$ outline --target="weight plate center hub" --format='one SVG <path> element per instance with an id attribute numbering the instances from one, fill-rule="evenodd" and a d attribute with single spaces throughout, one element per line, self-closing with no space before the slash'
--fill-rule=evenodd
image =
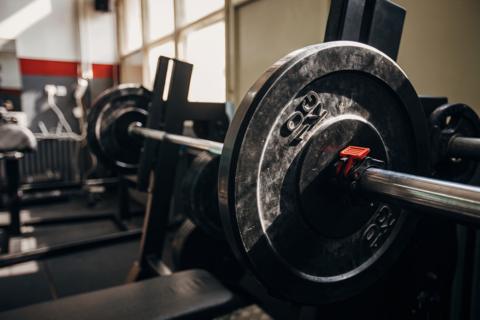
<path id="1" fill-rule="evenodd" d="M 240 105 L 228 131 L 220 165 L 219 200 L 222 219 L 229 242 L 239 257 L 271 292 L 289 300 L 305 304 L 321 304 L 348 298 L 373 283 L 397 258 L 414 228 L 414 219 L 408 212 L 392 204 L 376 202 L 361 196 L 353 197 L 330 182 L 332 165 L 338 160 L 338 152 L 350 144 L 370 148 L 372 157 L 385 161 L 387 169 L 412 173 L 427 173 L 428 146 L 427 122 L 415 91 L 401 69 L 389 58 L 377 50 L 362 44 L 347 42 L 332 42 L 308 47 L 294 52 L 273 65 L 253 86 Z"/>
<path id="2" fill-rule="evenodd" d="M 305 219 L 306 223 L 322 236 L 334 240 L 355 236 L 363 236 L 357 234 L 360 230 L 364 231 L 365 236 L 369 236 L 364 228 L 371 217 L 385 205 L 362 199 L 353 195 L 342 186 L 337 185 L 335 167 L 340 149 L 349 144 L 359 146 L 368 145 L 371 151 L 370 155 L 377 159 L 381 159 L 387 163 L 387 151 L 379 132 L 365 119 L 352 115 L 334 117 L 317 128 L 303 149 L 299 159 L 297 177 L 298 181 L 297 200 L 299 204 L 299 210 Z M 392 214 L 390 223 L 394 224 L 396 217 Z"/>
<path id="3" fill-rule="evenodd" d="M 148 109 L 151 102 L 151 92 L 140 85 L 136 84 L 123 84 L 114 87 L 106 91 L 96 99 L 91 108 L 88 115 L 87 138 L 91 150 L 102 163 L 108 168 L 113 168 L 117 171 L 125 173 L 131 173 L 135 172 L 138 165 L 140 155 L 143 145 L 143 141 L 137 137 L 133 137 L 128 134 L 128 126 L 133 122 L 145 123 L 147 119 Z"/>

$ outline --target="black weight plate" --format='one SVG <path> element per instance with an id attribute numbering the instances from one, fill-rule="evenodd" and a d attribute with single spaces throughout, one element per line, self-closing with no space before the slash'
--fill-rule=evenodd
<path id="1" fill-rule="evenodd" d="M 202 152 L 193 160 L 184 177 L 182 183 L 182 201 L 185 212 L 190 219 L 206 233 L 218 239 L 224 239 L 218 206 L 218 180 L 219 156 L 211 154 L 207 152 Z"/>
<path id="2" fill-rule="evenodd" d="M 405 210 L 392 204 L 379 203 L 364 197 L 354 197 L 334 188 L 328 173 L 338 159 L 338 152 L 349 144 L 372 148 L 372 156 L 385 160 L 387 168 L 402 172 L 421 174 L 428 173 L 429 142 L 426 120 L 416 92 L 402 71 L 393 60 L 372 47 L 354 42 L 331 42 L 312 46 L 296 51 L 277 62 L 254 84 L 240 105 L 228 130 L 220 163 L 219 180 L 219 199 L 221 216 L 227 238 L 238 256 L 273 294 L 298 303 L 316 305 L 345 299 L 356 294 L 377 280 L 394 262 L 406 244 L 413 231 L 416 218 Z"/>
<path id="3" fill-rule="evenodd" d="M 210 272 L 225 283 L 233 283 L 239 280 L 244 271 L 238 263 L 226 241 L 215 239 L 208 235 L 191 221 L 187 219 L 175 233 L 173 238 L 171 251 L 174 270 L 203 269 Z"/>
<path id="4" fill-rule="evenodd" d="M 229 125 L 229 120 L 227 115 L 225 114 L 223 118 L 209 121 L 205 120 L 198 120 L 194 121 L 193 125 L 193 129 L 196 136 L 202 139 L 212 140 L 220 142 L 224 142 L 225 135 Z"/>
<path id="5" fill-rule="evenodd" d="M 92 106 L 88 115 L 87 140 L 92 151 L 101 162 L 108 168 L 114 168 L 122 172 L 133 172 L 137 168 L 141 149 L 143 145 L 143 141 L 137 137 L 133 137 L 128 134 L 128 126 L 133 122 L 138 122 L 145 123 L 151 101 L 151 92 L 139 84 L 123 84 L 104 91 L 95 101 Z"/>
<path id="6" fill-rule="evenodd" d="M 467 183 L 471 182 L 480 175 L 479 163 L 474 160 L 448 157 L 447 154 L 448 141 L 450 137 L 456 135 L 468 137 L 480 137 L 480 120 L 475 111 L 465 104 L 457 103 L 459 104 L 446 104 L 439 107 L 434 110 L 429 117 L 433 151 L 437 152 L 434 167 L 434 175 L 439 178 L 458 182 Z"/>

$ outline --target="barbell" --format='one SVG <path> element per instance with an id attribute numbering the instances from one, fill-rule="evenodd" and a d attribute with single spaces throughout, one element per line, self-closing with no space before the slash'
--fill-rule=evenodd
<path id="1" fill-rule="evenodd" d="M 360 176 L 355 179 L 359 181 L 359 190 L 374 193 L 398 200 L 407 205 L 413 205 L 417 208 L 432 210 L 438 210 L 455 219 L 480 224 L 480 188 L 462 184 L 427 178 L 371 167 L 362 172 Z M 128 131 L 130 135 L 176 144 L 195 149 L 209 152 L 215 155 L 222 155 L 223 144 L 219 142 L 173 134 L 158 130 L 143 128 L 138 121 L 130 125 Z M 349 156 L 355 157 L 355 154 Z"/>
<path id="2" fill-rule="evenodd" d="M 118 135 L 134 139 L 139 137 L 178 144 L 220 155 L 218 187 L 219 207 L 224 233 L 235 254 L 271 293 L 294 302 L 313 305 L 345 299 L 354 295 L 373 283 L 394 263 L 412 234 L 419 211 L 438 212 L 460 221 L 478 222 L 480 213 L 480 188 L 424 177 L 430 174 L 430 145 L 427 122 L 415 90 L 400 67 L 386 55 L 367 45 L 341 41 L 310 46 L 293 52 L 270 67 L 248 91 L 235 114 L 223 144 L 142 127 L 142 120 L 115 125 Z M 112 130 L 88 130 L 95 133 L 89 140 L 107 139 L 100 134 Z M 97 126 L 104 124 L 92 116 L 88 125 Z M 126 144 L 119 146 L 127 152 L 131 148 Z M 345 148 L 358 145 L 362 148 Z"/>
<path id="3" fill-rule="evenodd" d="M 166 141 L 172 143 L 181 145 L 195 149 L 207 151 L 213 154 L 222 155 L 223 144 L 219 142 L 191 137 L 181 135 L 171 134 L 161 130 L 157 130 L 153 129 L 143 128 L 141 122 L 133 122 L 128 127 L 128 131 L 129 135 L 152 139 L 159 141 Z"/>

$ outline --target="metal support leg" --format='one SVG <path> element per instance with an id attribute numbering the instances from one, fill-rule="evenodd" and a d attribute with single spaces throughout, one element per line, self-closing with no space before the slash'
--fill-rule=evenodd
<path id="1" fill-rule="evenodd" d="M 22 193 L 19 187 L 20 181 L 19 160 L 16 158 L 5 158 L 5 164 L 7 183 L 7 206 L 10 216 L 10 222 L 9 231 L 11 235 L 18 235 L 21 233 L 20 226 L 20 219 L 21 197 Z"/>
<path id="2" fill-rule="evenodd" d="M 129 220 L 132 218 L 132 214 L 130 208 L 129 188 L 129 184 L 125 177 L 120 177 L 118 185 L 119 191 L 118 213 L 120 221 Z"/>

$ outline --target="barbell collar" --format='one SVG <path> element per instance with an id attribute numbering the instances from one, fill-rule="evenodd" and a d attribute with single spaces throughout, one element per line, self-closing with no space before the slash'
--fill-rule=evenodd
<path id="1" fill-rule="evenodd" d="M 164 131 L 146 128 L 142 127 L 141 123 L 135 122 L 130 125 L 128 129 L 129 134 L 138 136 L 159 141 L 167 141 L 176 144 L 181 145 L 200 150 L 207 151 L 213 154 L 220 155 L 222 154 L 223 144 L 215 141 L 184 136 L 182 135 L 171 134 Z"/>
<path id="2" fill-rule="evenodd" d="M 480 225 L 480 188 L 478 187 L 428 178 L 381 169 L 375 168 L 368 168 L 362 174 L 357 183 L 358 187 L 363 191 L 370 192 L 384 197 L 388 199 L 394 199 L 418 209 L 431 211 L 435 211 L 458 221 L 463 221 Z"/>

